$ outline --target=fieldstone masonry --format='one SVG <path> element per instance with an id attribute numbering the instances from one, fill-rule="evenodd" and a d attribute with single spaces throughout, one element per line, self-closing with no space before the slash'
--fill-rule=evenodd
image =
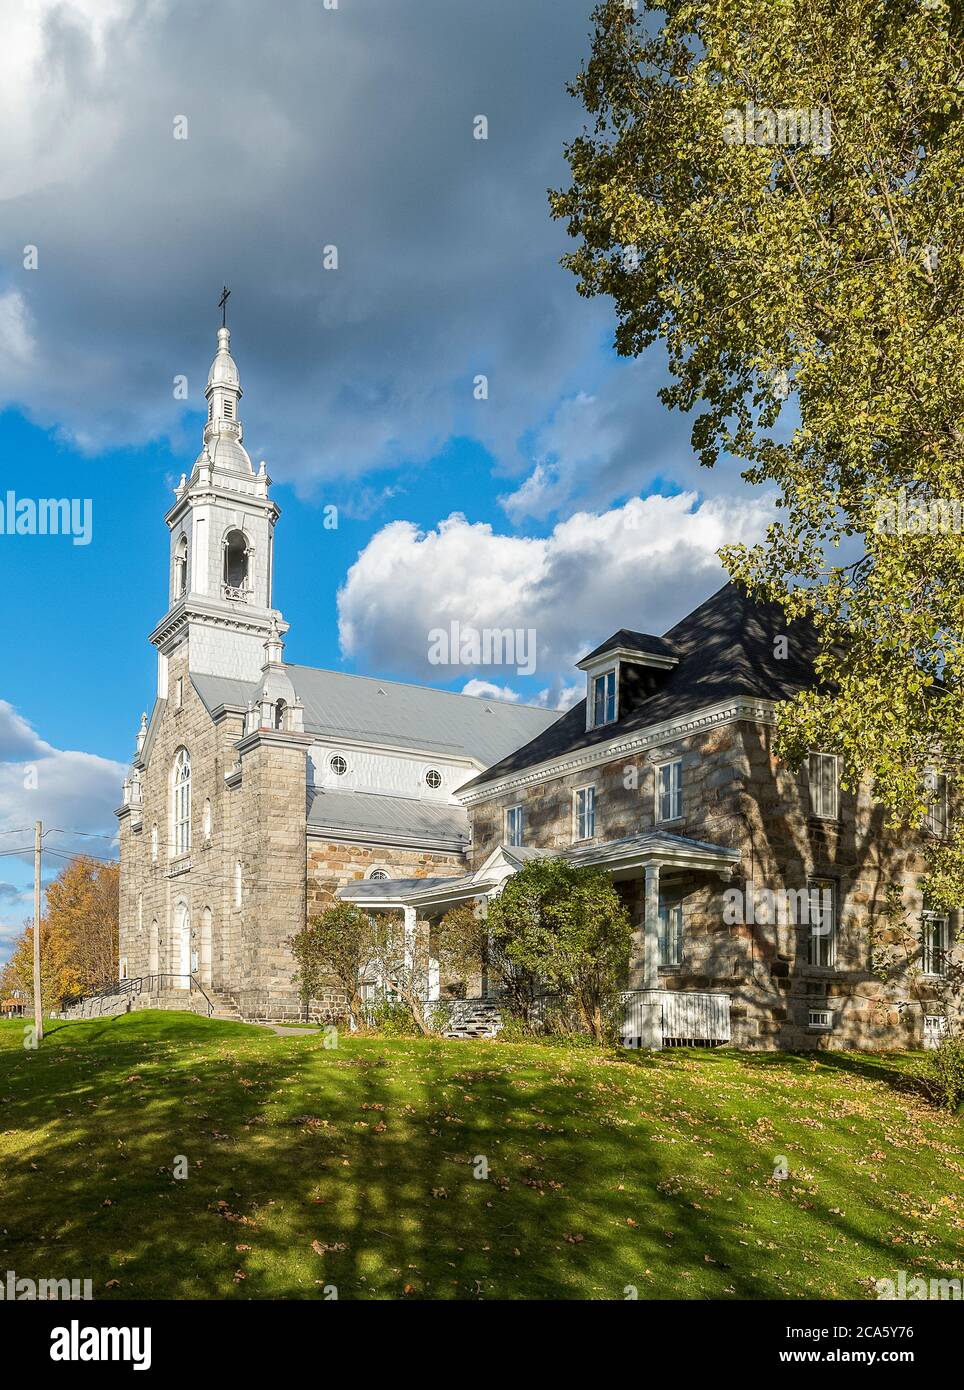
<path id="1" fill-rule="evenodd" d="M 708 874 L 663 874 L 660 889 L 683 900 L 683 965 L 660 970 L 660 988 L 730 992 L 734 1046 L 787 1049 L 921 1046 L 924 1014 L 938 1009 L 934 982 L 914 978 L 911 967 L 888 989 L 871 968 L 872 926 L 884 913 L 888 885 L 900 883 L 907 912 L 916 917 L 922 907 L 918 879 L 924 871 L 923 832 L 887 826 L 884 812 L 863 786 L 857 794 L 841 792 L 838 820 L 811 817 L 806 771 L 793 775 L 772 753 L 772 727 L 764 722 L 735 719 L 628 756 L 503 790 L 470 806 L 474 868 L 502 838 L 506 808 L 524 805 L 525 845 L 562 850 L 573 846 L 572 795 L 576 787 L 594 784 L 596 795 L 596 844 L 656 826 L 655 764 L 681 757 L 683 769 L 682 817 L 661 829 L 741 851 L 741 864 L 731 880 Z M 835 964 L 831 969 L 807 963 L 808 926 L 764 921 L 725 923 L 725 889 L 805 890 L 808 878 L 829 879 L 835 887 L 839 923 Z M 643 921 L 643 882 L 641 877 L 619 885 L 636 922 Z M 810 1009 L 830 1009 L 832 1029 L 810 1028 Z M 629 986 L 642 986 L 641 930 Z"/>

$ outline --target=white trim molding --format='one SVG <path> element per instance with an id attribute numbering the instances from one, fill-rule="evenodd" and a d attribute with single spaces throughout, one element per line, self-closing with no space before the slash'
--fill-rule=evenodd
<path id="1" fill-rule="evenodd" d="M 574 773 L 588 772 L 607 763 L 707 729 L 734 722 L 745 721 L 768 725 L 775 722 L 776 703 L 770 700 L 739 697 L 699 709 L 687 715 L 648 726 L 614 738 L 607 742 L 578 748 L 552 759 L 483 783 L 464 792 L 456 791 L 456 798 L 467 808 L 509 792 L 515 792 Z"/>

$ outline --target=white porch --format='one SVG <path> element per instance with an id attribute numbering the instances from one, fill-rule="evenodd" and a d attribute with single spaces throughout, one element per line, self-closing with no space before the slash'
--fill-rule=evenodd
<path id="1" fill-rule="evenodd" d="M 729 878 L 739 863 L 739 851 L 658 830 L 653 830 L 609 842 L 560 851 L 539 848 L 499 845 L 475 873 L 449 878 L 365 881 L 345 885 L 337 896 L 372 911 L 403 911 L 406 931 L 414 936 L 419 918 L 427 921 L 459 903 L 475 900 L 483 903 L 500 892 L 506 880 L 532 858 L 562 858 L 574 864 L 601 868 L 616 882 L 643 879 L 643 917 L 639 927 L 641 955 L 634 972 L 636 988 L 625 992 L 626 1014 L 621 1033 L 626 1046 L 656 1049 L 676 1045 L 716 1045 L 730 1041 L 729 994 L 661 989 L 659 949 L 661 875 L 703 872 Z M 432 1002 L 440 997 L 439 965 L 430 961 L 426 983 L 426 1000 Z"/>

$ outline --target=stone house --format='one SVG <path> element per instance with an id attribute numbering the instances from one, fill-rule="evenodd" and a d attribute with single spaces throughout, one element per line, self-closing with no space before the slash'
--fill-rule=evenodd
<path id="1" fill-rule="evenodd" d="M 554 855 L 602 868 L 618 885 L 638 926 L 624 1028 L 626 1043 L 653 1046 L 707 1041 L 754 1048 L 915 1047 L 941 1030 L 958 916 L 927 912 L 918 887 L 926 838 L 947 833 L 947 779 L 935 776 L 927 825 L 920 831 L 892 829 L 864 786 L 856 793 L 841 788 L 837 757 L 816 749 L 798 775 L 779 763 L 772 751 L 775 706 L 813 682 L 814 634 L 798 624 L 788 627 L 782 608 L 755 603 L 728 584 L 661 637 L 621 629 L 579 663 L 587 679 L 587 697 L 533 739 L 459 788 L 471 824 L 470 873 L 461 879 L 347 885 L 339 895 L 379 910 L 403 910 L 427 922 L 456 902 L 488 896 L 533 855 Z M 912 950 L 894 948 L 891 978 L 882 981 L 874 954 L 892 938 L 885 917 L 887 888 L 899 884 L 906 913 L 918 931 Z"/>

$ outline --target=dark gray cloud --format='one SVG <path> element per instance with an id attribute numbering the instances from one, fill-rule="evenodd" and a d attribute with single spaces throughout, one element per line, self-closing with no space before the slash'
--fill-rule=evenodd
<path id="1" fill-rule="evenodd" d="M 186 373 L 197 408 L 212 350 L 220 284 L 232 284 L 231 318 L 242 379 L 253 387 L 243 404 L 248 444 L 279 479 L 325 477 L 423 457 L 454 433 L 468 433 L 492 446 L 508 472 L 522 474 L 530 461 L 515 453 L 518 434 L 548 418 L 560 394 L 578 392 L 608 330 L 608 306 L 579 300 L 571 276 L 557 265 L 567 237 L 547 216 L 546 188 L 566 179 L 561 143 L 581 126 L 582 111 L 564 89 L 587 51 L 589 4 L 567 1 L 343 0 L 335 11 L 316 0 L 246 0 L 206 7 L 183 0 L 82 0 L 59 5 L 38 0 L 42 29 L 25 17 L 11 27 L 0 108 L 12 137 L 0 188 L 0 230 L 10 254 L 0 292 L 0 396 L 91 449 L 167 435 L 189 450 L 198 436 L 173 393 L 173 376 Z M 37 245 L 39 269 L 21 270 L 19 247 Z M 490 377 L 489 401 L 472 399 L 475 374 Z M 488 118 L 489 140 L 473 140 L 473 117 Z M 324 270 L 324 247 L 338 247 L 339 269 Z M 172 138 L 177 116 L 187 118 L 188 139 Z"/>

